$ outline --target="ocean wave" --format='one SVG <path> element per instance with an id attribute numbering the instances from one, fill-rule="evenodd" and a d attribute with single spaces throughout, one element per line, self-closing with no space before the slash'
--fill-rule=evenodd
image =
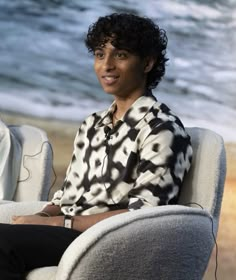
<path id="1" fill-rule="evenodd" d="M 48 99 L 43 99 L 41 95 L 32 99 L 17 95 L 9 94 L 0 92 L 0 111 L 15 112 L 30 116 L 49 119 L 53 119 L 76 122 L 77 121 L 81 122 L 85 118 L 92 113 L 106 109 L 112 102 L 107 100 L 100 101 L 89 98 L 79 99 L 79 100 L 72 97 L 69 99 L 61 97 L 54 102 L 48 102 Z M 183 96 L 176 96 L 163 92 L 159 92 L 154 94 L 159 101 L 167 104 L 176 115 L 178 115 L 183 122 L 185 126 L 194 126 L 207 128 L 213 130 L 223 136 L 224 140 L 228 142 L 236 142 L 235 125 L 236 111 L 222 104 L 219 104 L 197 98 L 188 99 Z"/>
<path id="2" fill-rule="evenodd" d="M 52 118 L 73 121 L 80 121 L 89 114 L 107 107 L 111 102 L 111 98 L 102 91 L 93 70 L 93 58 L 88 54 L 84 43 L 84 39 L 88 26 L 100 16 L 113 12 L 130 12 L 150 17 L 166 30 L 169 39 L 167 55 L 169 59 L 165 77 L 158 87 L 154 92 L 160 100 L 167 103 L 186 123 L 204 125 L 211 127 L 218 127 L 217 131 L 234 138 L 233 132 L 236 124 L 234 125 L 236 104 L 235 92 L 236 84 L 235 76 L 236 72 L 235 18 L 236 12 L 235 1 L 231 0 L 201 1 L 151 0 L 147 2 L 137 0 L 105 1 L 100 0 L 82 1 L 38 1 L 32 0 L 16 1 L 0 0 L 0 27 L 2 43 L 0 50 L 0 110 L 25 114 L 45 118 Z"/>
<path id="3" fill-rule="evenodd" d="M 95 101 L 91 99 L 83 99 L 77 100 L 72 98 L 70 101 L 67 98 L 63 100 L 63 98 L 52 101 L 49 103 L 47 98 L 47 100 L 40 98 L 27 99 L 19 95 L 10 95 L 6 93 L 0 93 L 0 101 L 1 99 L 0 107 L 0 111 L 15 112 L 30 116 L 33 116 L 41 118 L 54 119 L 70 121 L 82 121 L 86 117 L 92 113 L 105 109 L 109 104 L 105 102 L 103 103 Z"/>

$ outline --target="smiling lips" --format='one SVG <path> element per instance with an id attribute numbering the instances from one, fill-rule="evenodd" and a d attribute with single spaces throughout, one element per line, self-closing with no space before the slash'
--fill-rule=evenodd
<path id="1" fill-rule="evenodd" d="M 102 77 L 102 78 L 105 83 L 105 84 L 110 85 L 114 84 L 117 80 L 118 80 L 119 76 L 111 75 L 107 76 L 109 75 L 105 75 L 103 76 Z"/>

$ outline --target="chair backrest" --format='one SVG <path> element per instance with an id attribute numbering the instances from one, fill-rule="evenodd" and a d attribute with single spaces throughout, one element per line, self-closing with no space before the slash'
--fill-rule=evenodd
<path id="1" fill-rule="evenodd" d="M 18 181 L 16 191 L 13 200 L 16 201 L 26 201 L 43 200 L 47 200 L 50 188 L 53 155 L 52 154 L 52 149 L 47 137 L 46 132 L 36 127 L 27 125 L 10 125 L 9 127 L 12 133 L 20 143 L 22 150 L 22 155 Z"/>
<path id="2" fill-rule="evenodd" d="M 21 152 L 21 145 L 11 132 L 7 125 L 0 120 L 0 203 L 7 200 L 12 200 L 16 189 L 18 178 L 21 162 L 22 155 Z"/>
<path id="3" fill-rule="evenodd" d="M 189 136 L 190 134 L 193 150 L 193 161 L 189 172 L 184 180 L 183 186 L 180 195 L 179 204 L 186 205 L 193 207 L 199 207 L 193 203 L 197 203 L 200 205 L 212 215 L 214 219 L 218 221 L 220 212 L 226 173 L 226 156 L 223 138 L 216 133 L 208 129 L 194 127 L 185 128 Z"/>

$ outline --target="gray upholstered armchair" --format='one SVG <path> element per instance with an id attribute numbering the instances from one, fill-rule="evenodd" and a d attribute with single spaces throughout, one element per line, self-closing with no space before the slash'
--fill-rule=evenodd
<path id="1" fill-rule="evenodd" d="M 0 169 L 0 204 L 7 203 L 14 201 L 30 201 L 47 200 L 50 186 L 52 166 L 52 150 L 45 131 L 36 127 L 27 125 L 13 125 L 7 126 L 2 122 L 0 120 L 0 156 L 1 160 Z"/>
<path id="2" fill-rule="evenodd" d="M 214 245 L 214 237 L 217 233 L 226 169 L 225 151 L 222 138 L 212 131 L 199 128 L 187 128 L 188 132 L 191 136 L 194 151 L 193 164 L 189 173 L 185 179 L 178 205 L 170 206 L 163 206 L 129 212 L 106 219 L 90 228 L 76 239 L 68 248 L 63 255 L 58 267 L 46 267 L 30 271 L 26 280 L 48 280 L 52 279 L 61 280 L 113 280 L 117 279 L 142 280 L 164 279 L 187 280 L 202 279 Z M 25 202 L 0 205 L 0 222 L 9 222 L 12 215 L 16 213 L 21 214 L 33 213 L 41 209 L 45 202 Z"/>

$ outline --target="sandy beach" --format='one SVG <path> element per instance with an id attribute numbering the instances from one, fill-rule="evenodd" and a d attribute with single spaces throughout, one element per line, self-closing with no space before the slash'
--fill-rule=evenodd
<path id="1" fill-rule="evenodd" d="M 227 156 L 227 174 L 224 193 L 218 234 L 217 238 L 218 252 L 217 279 L 221 279 L 228 280 L 235 279 L 236 272 L 236 268 L 235 264 L 236 260 L 236 208 L 235 204 L 236 198 L 236 143 L 225 143 Z M 50 197 L 52 196 L 53 192 L 61 186 L 64 178 L 67 166 L 70 160 L 73 148 L 73 140 L 79 124 L 73 123 L 68 123 L 52 120 L 42 120 L 30 117 L 8 114 L 4 113 L 0 113 L 0 117 L 6 124 L 25 124 L 34 125 L 43 129 L 47 132 L 50 141 L 53 147 L 54 153 L 54 166 L 57 176 L 57 180 L 50 193 Z M 216 248 L 214 248 L 204 279 L 205 280 L 215 279 L 216 259 Z"/>

